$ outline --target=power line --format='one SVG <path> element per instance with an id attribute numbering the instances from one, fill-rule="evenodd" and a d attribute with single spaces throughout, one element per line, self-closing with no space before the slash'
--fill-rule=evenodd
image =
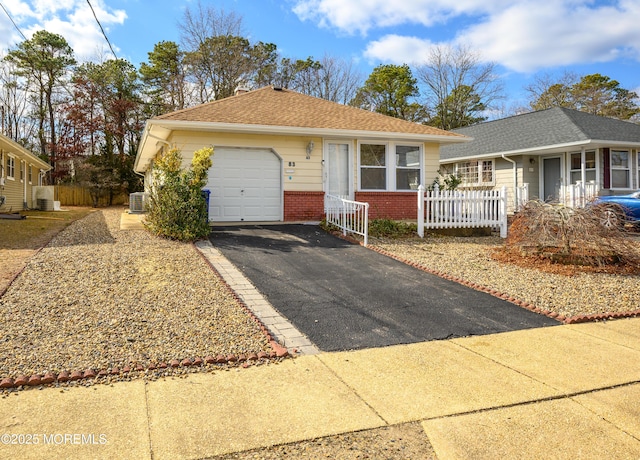
<path id="1" fill-rule="evenodd" d="M 26 37 L 14 21 L 12 17 L 2 3 L 0 3 L 0 5 L 4 11 L 8 18 L 9 18 L 13 25 L 19 33 L 23 38 L 26 42 L 27 38 Z"/>
<path id="2" fill-rule="evenodd" d="M 103 36 L 105 39 L 110 49 L 116 60 L 118 59 L 118 58 L 100 22 L 97 17 L 94 9 L 90 2 L 90 0 L 86 0 L 91 10 L 96 21 L 99 26 Z"/>

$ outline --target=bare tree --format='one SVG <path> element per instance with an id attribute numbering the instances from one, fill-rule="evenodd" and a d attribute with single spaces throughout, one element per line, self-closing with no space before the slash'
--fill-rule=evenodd
<path id="1" fill-rule="evenodd" d="M 190 52 L 195 51 L 211 37 L 226 36 L 241 36 L 243 32 L 242 16 L 233 11 L 227 13 L 223 8 L 217 9 L 209 5 L 203 6 L 200 0 L 198 2 L 193 9 L 186 7 L 182 20 L 178 22 L 178 28 L 181 33 L 181 40 L 183 48 L 186 52 Z"/>
<path id="2" fill-rule="evenodd" d="M 320 62 L 320 67 L 316 72 L 316 90 L 312 95 L 335 102 L 343 104 L 348 104 L 356 95 L 359 89 L 362 84 L 363 78 L 361 73 L 357 71 L 352 60 L 349 61 L 325 54 Z"/>
<path id="3" fill-rule="evenodd" d="M 0 61 L 0 126 L 2 134 L 32 150 L 38 147 L 31 142 L 36 137 L 37 131 L 35 119 L 29 116 L 32 110 L 29 100 L 27 91 L 25 87 L 27 81 L 19 78 L 16 73 L 15 65 L 5 61 Z"/>
<path id="4" fill-rule="evenodd" d="M 529 104 L 532 110 L 542 110 L 554 107 L 564 107 L 573 108 L 573 104 L 570 100 L 569 93 L 569 88 L 579 81 L 578 75 L 572 72 L 566 71 L 559 77 L 553 76 L 548 73 L 539 74 L 535 76 L 533 81 L 524 88 L 529 95 Z"/>
<path id="5" fill-rule="evenodd" d="M 417 66 L 416 73 L 422 85 L 421 93 L 426 99 L 426 108 L 432 120 L 429 124 L 433 124 L 444 129 L 452 129 L 472 124 L 485 119 L 484 112 L 491 108 L 496 101 L 503 98 L 503 86 L 495 71 L 496 63 L 482 63 L 480 55 L 467 47 L 434 46 L 431 50 L 429 55 L 424 63 Z"/>

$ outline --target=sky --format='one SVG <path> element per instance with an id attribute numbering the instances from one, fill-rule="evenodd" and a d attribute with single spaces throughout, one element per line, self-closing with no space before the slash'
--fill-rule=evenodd
<path id="1" fill-rule="evenodd" d="M 566 71 L 581 75 L 600 73 L 618 81 L 622 87 L 640 93 L 640 0 L 282 0 L 201 0 L 202 5 L 242 15 L 244 35 L 252 40 L 274 43 L 283 57 L 306 59 L 309 55 L 319 60 L 325 54 L 354 61 L 364 78 L 379 64 L 419 64 L 425 61 L 432 46 L 450 45 L 467 47 L 477 53 L 482 62 L 492 62 L 505 87 L 505 106 L 526 105 L 527 94 L 524 87 L 542 75 L 560 78 Z M 44 29 L 64 36 L 74 50 L 79 61 L 95 61 L 111 57 L 111 53 L 90 6 L 100 22 L 118 58 L 127 59 L 136 66 L 145 61 L 156 43 L 167 40 L 180 42 L 179 23 L 186 8 L 195 9 L 198 0 L 0 0 L 0 52 L 5 52 L 24 40 L 17 29 L 28 38 L 37 30 Z"/>

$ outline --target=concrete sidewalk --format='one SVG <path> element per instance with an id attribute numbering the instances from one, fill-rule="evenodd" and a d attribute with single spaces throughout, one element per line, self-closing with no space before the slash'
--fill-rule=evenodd
<path id="1" fill-rule="evenodd" d="M 17 392 L 0 401 L 0 458 L 71 458 L 194 459 L 418 420 L 440 460 L 458 458 L 596 458 L 619 459 L 640 458 L 640 317 L 603 323 L 563 326 L 357 351 L 307 355 L 276 364 L 193 375 L 147 383 L 139 381 L 65 389 L 44 388 Z"/>

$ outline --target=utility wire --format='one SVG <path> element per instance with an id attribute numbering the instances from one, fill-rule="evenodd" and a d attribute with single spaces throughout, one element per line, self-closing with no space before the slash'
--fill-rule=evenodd
<path id="1" fill-rule="evenodd" d="M 86 0 L 91 10 L 96 21 L 99 26 L 103 36 L 105 39 L 110 49 L 116 60 L 118 59 L 118 58 L 106 34 L 104 29 L 97 17 L 94 9 L 90 2 L 90 0 Z"/>
<path id="2" fill-rule="evenodd" d="M 1 2 L 0 5 L 4 11 L 8 18 L 9 18 L 13 25 L 19 33 L 23 38 L 26 42 L 27 39 L 23 33 L 17 25 L 5 7 Z"/>

